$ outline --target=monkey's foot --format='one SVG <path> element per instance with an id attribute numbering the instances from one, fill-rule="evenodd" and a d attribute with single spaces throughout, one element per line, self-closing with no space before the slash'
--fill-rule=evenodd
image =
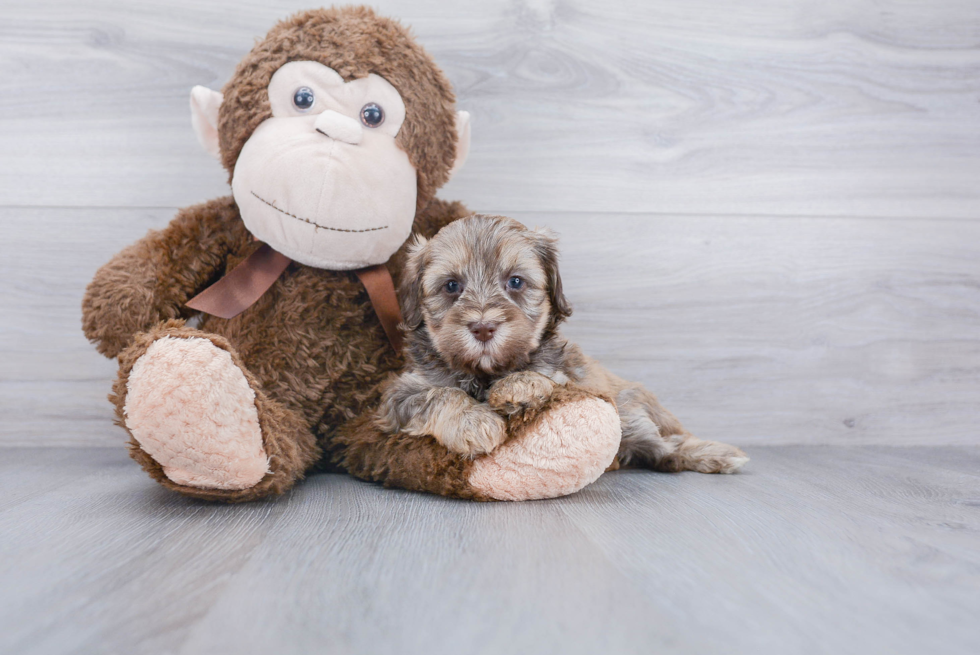
<path id="1" fill-rule="evenodd" d="M 229 352 L 200 337 L 184 338 L 165 336 L 154 340 L 133 365 L 126 382 L 125 402 L 123 410 L 125 424 L 140 447 L 160 465 L 166 477 L 178 485 L 202 489 L 225 490 L 243 490 L 256 486 L 269 472 L 269 459 L 264 448 L 256 402 L 256 394 Z"/>
<path id="2" fill-rule="evenodd" d="M 547 405 L 534 416 L 522 418 L 519 425 L 513 420 L 510 427 L 512 438 L 489 454 L 474 460 L 468 482 L 480 495 L 499 500 L 526 500 L 558 497 L 576 492 L 594 481 L 612 464 L 620 446 L 621 426 L 619 415 L 613 403 L 577 390 L 559 387 Z"/>

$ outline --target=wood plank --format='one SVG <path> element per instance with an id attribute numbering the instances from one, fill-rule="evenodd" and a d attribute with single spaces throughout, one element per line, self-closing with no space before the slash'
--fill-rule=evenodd
<path id="1" fill-rule="evenodd" d="M 980 18 L 980 4 L 967 0 L 893 4 L 885 11 L 873 0 L 800 0 L 747 5 L 714 0 L 684 3 L 630 2 L 468 0 L 454 4 L 392 0 L 378 7 L 409 22 L 455 83 L 462 106 L 474 114 L 474 146 L 468 166 L 443 194 L 488 211 L 562 211 L 977 218 L 980 213 L 980 114 L 975 110 L 980 81 L 980 52 L 973 27 Z M 222 85 L 245 50 L 277 20 L 306 2 L 143 2 L 138 8 L 104 0 L 37 0 L 6 5 L 0 33 L 0 58 L 6 71 L 0 96 L 0 206 L 182 206 L 225 193 L 225 173 L 198 148 L 188 124 L 187 97 L 193 84 Z"/>
<path id="2" fill-rule="evenodd" d="M 31 448 L 4 448 L 0 460 L 0 512 L 56 490 L 60 493 L 67 491 L 61 488 L 78 485 L 81 479 L 101 471 L 111 470 L 112 464 L 119 461 L 123 448 L 119 446 L 113 448 L 49 448 L 42 454 Z"/>
<path id="3" fill-rule="evenodd" d="M 170 652 L 196 620 L 204 615 L 271 526 L 288 507 L 288 501 L 237 506 L 198 503 L 169 492 L 155 484 L 127 457 L 124 449 L 49 449 L 41 456 L 36 450 L 4 448 L 2 455 L 28 464 L 23 471 L 12 471 L 12 485 L 48 481 L 50 488 L 0 512 L 0 622 L 3 626 L 0 648 L 3 652 L 40 653 Z M 69 467 L 59 460 L 66 451 L 77 456 Z M 65 475 L 72 475 L 71 485 L 62 484 Z M 38 462 L 45 463 L 44 471 L 36 471 Z M 87 464 L 87 470 L 79 471 L 79 461 Z"/>
<path id="4" fill-rule="evenodd" d="M 552 215 L 514 214 L 529 224 L 551 224 L 561 232 L 567 293 L 577 311 L 564 330 L 594 356 L 625 377 L 643 382 L 697 434 L 741 444 L 777 443 L 978 444 L 980 360 L 980 231 L 974 222 L 769 218 Z"/>
<path id="5" fill-rule="evenodd" d="M 942 648 L 967 654 L 980 646 L 973 618 L 980 609 L 980 552 L 976 547 L 977 511 L 962 502 L 980 491 L 976 467 L 969 473 L 951 471 L 943 464 L 932 466 L 932 455 L 943 449 L 833 448 L 757 448 L 745 474 L 723 479 L 688 474 L 654 478 L 641 471 L 605 477 L 560 507 L 600 545 L 610 560 L 656 604 L 658 614 L 716 639 L 711 651 L 739 652 L 914 653 Z M 977 449 L 946 451 L 977 461 Z"/>
<path id="6" fill-rule="evenodd" d="M 700 217 L 515 213 L 529 225 L 549 225 L 560 231 L 566 292 L 576 310 L 565 332 L 616 372 L 648 385 L 696 434 L 737 443 L 980 444 L 977 388 L 980 354 L 980 291 L 976 283 L 980 253 L 980 223 L 970 221 Z M 113 445 L 123 441 L 122 431 L 112 426 L 110 408 L 104 399 L 115 373 L 115 365 L 97 355 L 80 333 L 79 304 L 85 285 L 99 265 L 152 226 L 164 226 L 172 210 L 0 209 L 0 222 L 11 226 L 0 262 L 5 312 L 0 317 L 0 443 Z"/>
<path id="7" fill-rule="evenodd" d="M 0 278 L 5 281 L 0 296 L 8 309 L 0 320 L 0 412 L 4 417 L 0 443 L 70 445 L 119 445 L 126 439 L 123 431 L 112 426 L 112 411 L 106 399 L 117 368 L 114 362 L 99 356 L 81 333 L 81 298 L 95 271 L 116 252 L 147 233 L 148 229 L 164 227 L 173 216 L 174 210 L 115 209 L 111 210 L 31 209 L 0 209 L 0 224 L 4 225 L 5 238 L 0 248 Z"/>
<path id="8" fill-rule="evenodd" d="M 980 553 L 977 549 L 980 448 L 972 447 L 757 447 L 745 472 L 734 476 L 673 475 L 636 471 L 608 474 L 579 494 L 554 501 L 478 504 L 379 488 L 339 475 L 314 475 L 281 500 L 232 506 L 190 501 L 157 487 L 120 449 L 2 448 L 3 485 L 51 483 L 50 488 L 0 512 L 0 651 L 21 653 L 168 652 L 186 653 L 348 652 L 451 653 L 704 653 L 868 652 L 973 654 L 980 646 L 973 618 L 980 609 Z"/>
<path id="9" fill-rule="evenodd" d="M 185 640 L 180 653 L 297 651 L 323 651 L 339 653 L 508 653 L 519 643 L 522 653 L 587 653 L 596 646 L 609 653 L 673 652 L 703 652 L 704 638 L 663 621 L 639 593 L 555 507 L 499 504 L 470 504 L 380 488 L 339 476 L 317 476 L 298 492 L 290 514 L 286 515 L 225 594 Z"/>

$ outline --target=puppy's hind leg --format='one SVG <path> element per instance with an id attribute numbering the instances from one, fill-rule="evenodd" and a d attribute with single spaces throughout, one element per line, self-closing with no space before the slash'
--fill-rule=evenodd
<path id="1" fill-rule="evenodd" d="M 618 409 L 621 422 L 622 436 L 618 457 L 620 464 L 625 467 L 653 468 L 657 469 L 676 449 L 682 440 L 680 434 L 665 438 L 661 437 L 660 430 L 642 404 L 632 401 L 630 391 L 623 391 L 617 399 Z"/>
<path id="2" fill-rule="evenodd" d="M 728 474 L 737 472 L 750 459 L 739 448 L 720 442 L 702 440 L 686 433 L 681 442 L 674 451 L 661 462 L 657 469 L 665 471 L 680 471 L 689 470 L 704 473 L 719 473 Z"/>
<path id="3" fill-rule="evenodd" d="M 624 466 L 642 467 L 665 472 L 676 472 L 688 470 L 704 473 L 734 473 L 750 460 L 739 448 L 724 443 L 701 440 L 686 432 L 678 420 L 660 405 L 653 395 L 641 388 L 630 388 L 620 392 L 616 397 L 622 425 L 622 440 L 618 458 Z"/>

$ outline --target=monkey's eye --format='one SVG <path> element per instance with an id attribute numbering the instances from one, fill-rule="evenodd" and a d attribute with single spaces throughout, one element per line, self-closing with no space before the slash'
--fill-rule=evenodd
<path id="1" fill-rule="evenodd" d="M 512 290 L 521 290 L 524 286 L 524 281 L 521 277 L 517 276 L 513 276 L 508 279 L 507 287 Z"/>
<path id="2" fill-rule="evenodd" d="M 448 293 L 452 295 L 458 294 L 461 290 L 461 286 L 459 282 L 455 280 L 448 280 L 444 285 L 444 290 Z"/>
<path id="3" fill-rule="evenodd" d="M 363 124 L 369 127 L 375 128 L 381 125 L 384 121 L 385 116 L 384 111 L 377 103 L 370 103 L 361 108 L 360 117 Z"/>
<path id="4" fill-rule="evenodd" d="M 315 104 L 315 96 L 312 90 L 308 87 L 300 87 L 294 92 L 293 101 L 294 106 L 300 111 L 303 112 L 307 111 Z"/>

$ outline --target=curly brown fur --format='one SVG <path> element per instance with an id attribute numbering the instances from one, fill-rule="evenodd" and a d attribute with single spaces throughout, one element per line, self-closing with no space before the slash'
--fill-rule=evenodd
<path id="1" fill-rule="evenodd" d="M 346 82 L 375 73 L 396 87 L 404 102 L 407 117 L 396 139 L 418 172 L 418 208 L 422 209 L 446 181 L 456 156 L 455 97 L 450 84 L 425 50 L 415 42 L 409 30 L 393 19 L 379 16 L 369 7 L 354 6 L 304 11 L 278 23 L 240 63 L 232 77 L 223 89 L 224 100 L 219 112 L 219 140 L 224 167 L 232 174 L 242 148 L 257 126 L 271 115 L 267 88 L 274 73 L 286 62 L 301 60 L 315 61 L 335 70 Z"/>
<path id="2" fill-rule="evenodd" d="M 226 197 L 182 209 L 164 230 L 150 232 L 142 239 L 124 249 L 98 271 L 88 286 L 82 302 L 83 330 L 87 338 L 95 344 L 99 352 L 108 357 L 117 357 L 138 332 L 149 330 L 162 320 L 188 317 L 193 313 L 183 305 L 198 291 L 207 286 L 225 270 L 229 251 L 244 245 L 251 251 L 259 245 L 251 243 L 232 198 Z"/>
<path id="3" fill-rule="evenodd" d="M 618 458 L 622 464 L 672 471 L 733 472 L 748 460 L 737 447 L 695 439 L 648 391 L 607 371 L 558 334 L 557 325 L 572 312 L 562 292 L 555 238 L 549 233 L 529 230 L 516 221 L 504 217 L 475 215 L 446 226 L 432 240 L 417 239 L 410 253 L 401 290 L 410 360 L 407 370 L 384 390 L 378 425 L 390 434 L 431 435 L 453 452 L 470 456 L 488 452 L 503 440 L 498 418 L 489 409 L 510 418 L 543 408 L 557 391 L 570 383 L 601 397 L 614 398 L 621 416 L 623 436 Z"/>
<path id="4" fill-rule="evenodd" d="M 211 491 L 178 486 L 165 477 L 159 465 L 132 440 L 131 454 L 163 485 L 191 496 L 229 501 L 247 500 L 285 491 L 308 470 L 342 462 L 348 443 L 336 439 L 342 427 L 378 404 L 382 379 L 402 364 L 401 354 L 393 352 L 365 291 L 354 273 L 316 269 L 293 263 L 255 305 L 231 320 L 204 315 L 195 334 L 230 352 L 256 394 L 261 429 L 272 472 L 255 487 L 242 491 Z M 434 199 L 435 190 L 446 181 L 457 152 L 454 96 L 444 75 L 404 27 L 361 6 L 305 11 L 277 24 L 242 61 L 225 88 L 219 115 L 218 136 L 224 166 L 232 174 L 241 149 L 257 126 L 271 115 L 267 88 L 274 71 L 288 61 L 312 60 L 333 68 L 347 81 L 378 73 L 398 89 L 408 114 L 396 139 L 417 171 L 417 209 L 412 231 L 429 237 L 445 224 L 469 213 L 462 205 Z M 233 198 L 227 197 L 186 208 L 163 230 L 154 231 L 113 258 L 97 272 L 83 299 L 83 330 L 104 355 L 121 358 L 113 401 L 122 412 L 129 373 L 139 354 L 159 335 L 182 334 L 187 329 L 167 320 L 190 318 L 185 302 L 237 266 L 259 246 L 246 229 Z M 397 284 L 406 256 L 404 245 L 387 263 Z"/>
<path id="5" fill-rule="evenodd" d="M 489 500 L 468 484 L 473 460 L 450 452 L 430 436 L 393 435 L 380 427 L 372 414 L 368 413 L 344 425 L 336 441 L 339 446 L 337 463 L 345 470 L 361 479 L 382 483 L 387 487 L 395 487 L 471 500 Z"/>
<path id="6" fill-rule="evenodd" d="M 232 320 L 203 315 L 197 334 L 232 352 L 251 385 L 291 418 L 262 425 L 265 441 L 291 440 L 298 443 L 310 438 L 335 462 L 343 458 L 342 447 L 332 443 L 342 425 L 376 406 L 380 398 L 380 387 L 387 374 L 401 367 L 403 357 L 392 350 L 364 289 L 354 273 L 322 270 L 293 263 L 260 301 Z M 115 356 L 131 343 L 134 349 L 122 358 L 113 401 L 121 412 L 128 372 L 140 351 L 174 324 L 160 325 L 173 318 L 192 315 L 182 303 L 244 260 L 258 245 L 244 227 L 232 198 L 228 197 L 184 209 L 164 230 L 154 231 L 122 252 L 97 272 L 83 300 L 83 325 L 87 337 L 107 356 Z M 234 501 L 249 500 L 286 490 L 312 466 L 327 464 L 314 458 L 273 458 L 273 475 L 254 488 L 243 491 L 211 491 L 179 486 L 167 480 L 159 466 L 132 441 L 130 454 L 162 485 L 196 497 Z M 432 200 L 416 217 L 412 230 L 421 235 L 434 235 L 440 227 L 468 213 L 461 204 Z M 397 284 L 406 257 L 407 243 L 387 263 Z M 259 405 L 260 416 L 272 416 Z"/>

